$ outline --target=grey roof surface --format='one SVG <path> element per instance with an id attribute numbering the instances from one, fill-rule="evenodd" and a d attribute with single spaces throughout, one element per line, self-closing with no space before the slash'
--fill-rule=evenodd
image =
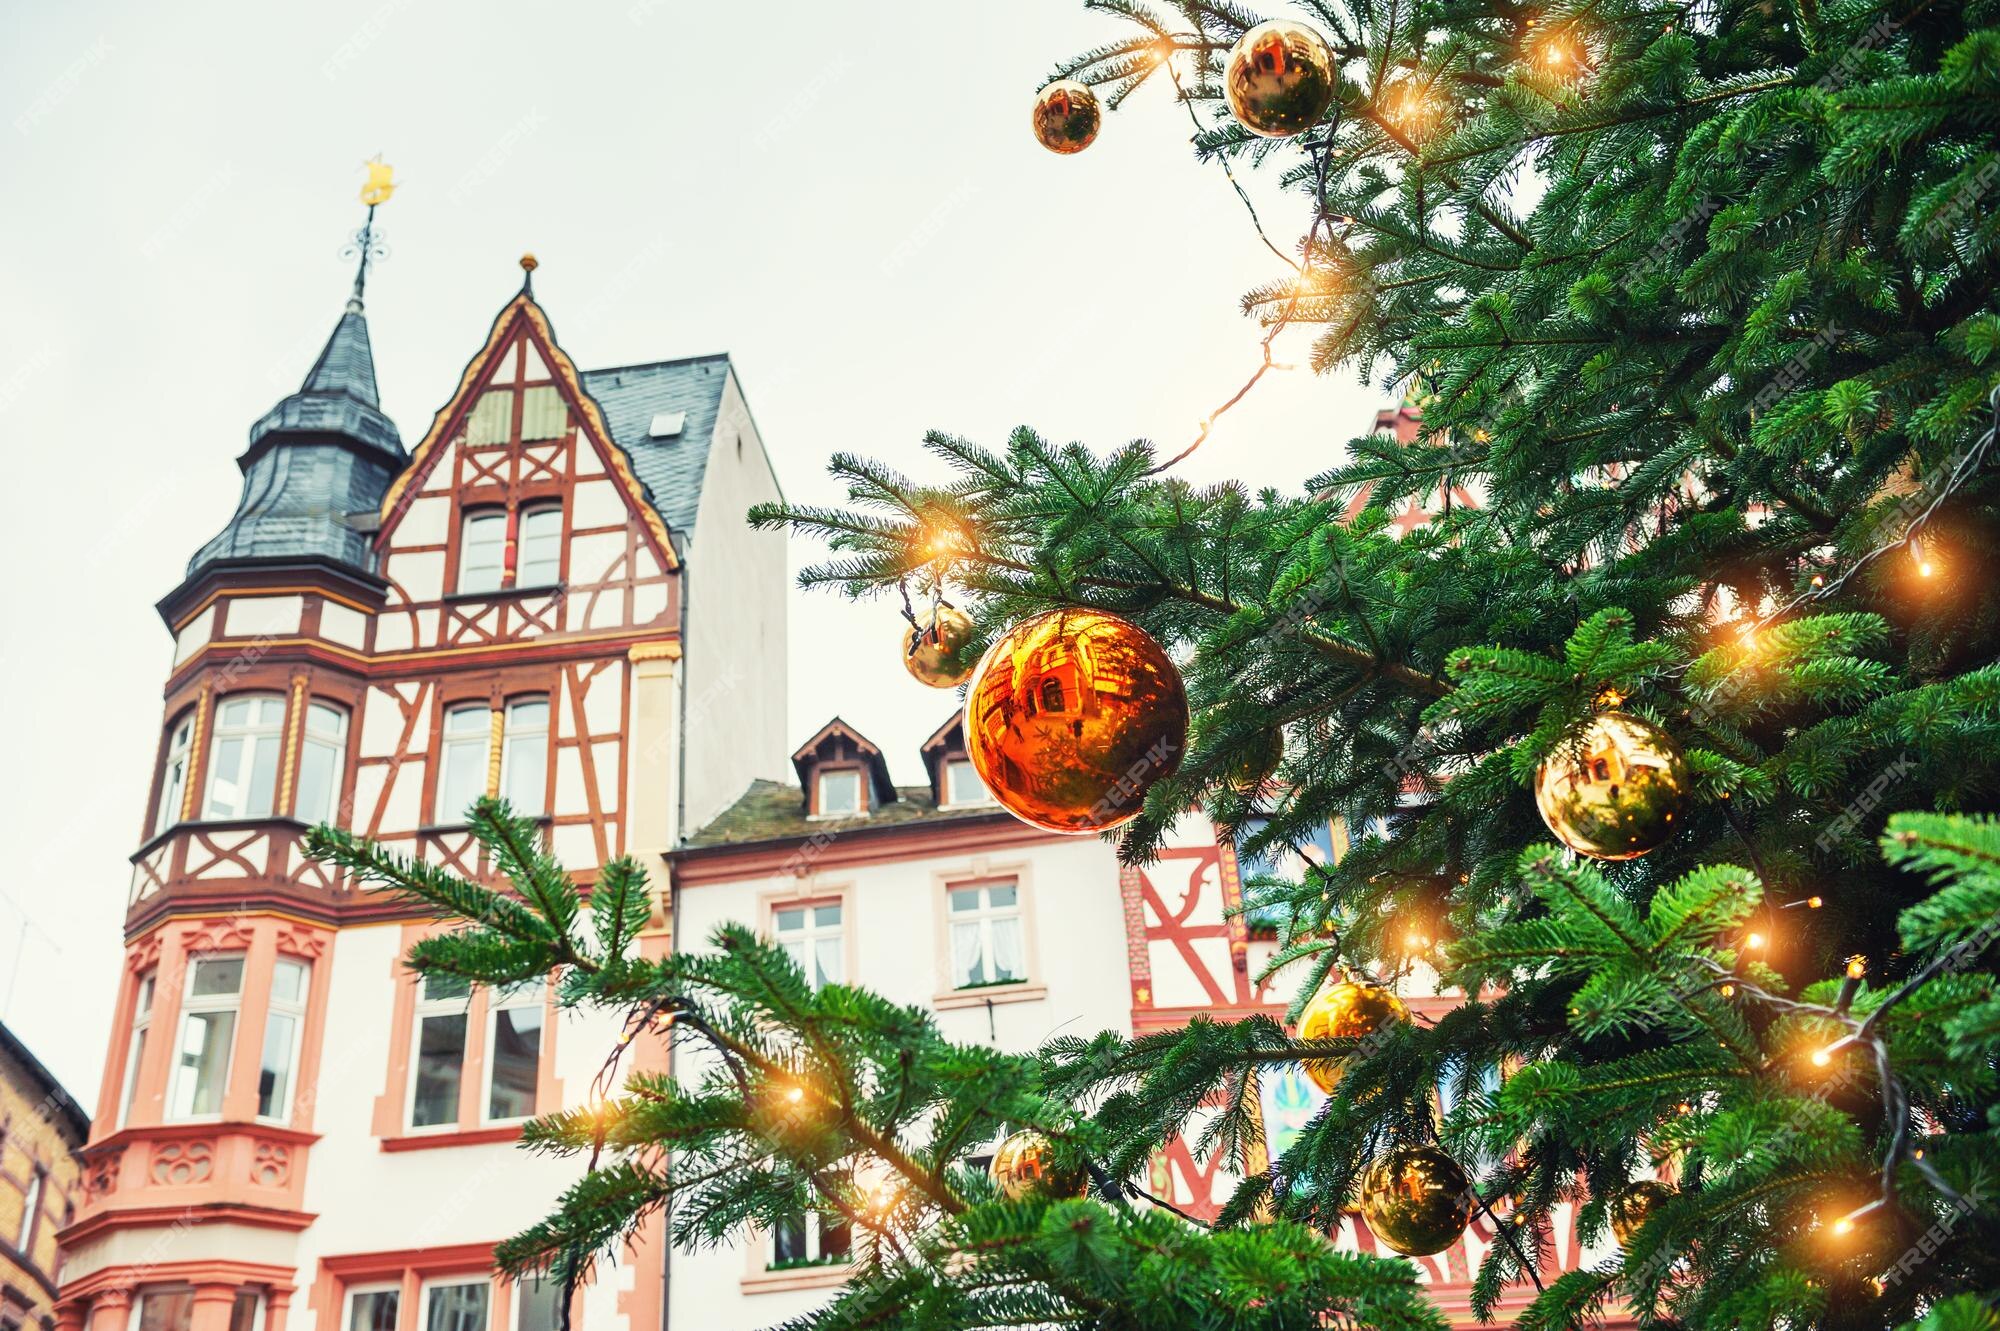
<path id="1" fill-rule="evenodd" d="M 626 452 L 636 473 L 668 527 L 683 536 L 693 531 L 723 391 L 731 367 L 727 353 L 580 372 L 583 384 L 600 406 L 615 442 Z M 650 438 L 647 431 L 656 413 L 686 412 L 685 422 L 679 435 L 661 439 Z"/>
<path id="2" fill-rule="evenodd" d="M 737 801 L 685 841 L 685 849 L 696 850 L 834 834 L 843 835 L 880 828 L 987 820 L 1011 824 L 1012 820 L 996 805 L 977 805 L 951 809 L 939 807 L 929 786 L 898 787 L 898 798 L 863 816 L 847 819 L 811 819 L 806 814 L 804 794 L 796 784 L 756 778 Z"/>

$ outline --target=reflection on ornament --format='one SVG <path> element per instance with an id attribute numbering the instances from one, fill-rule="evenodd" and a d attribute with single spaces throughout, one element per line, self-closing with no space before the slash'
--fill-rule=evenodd
<path id="1" fill-rule="evenodd" d="M 990 1175 L 1004 1197 L 1017 1202 L 1032 1193 L 1054 1198 L 1080 1197 L 1086 1191 L 1087 1177 L 1081 1171 L 1061 1172 L 1054 1167 L 1052 1145 L 1043 1135 L 1031 1129 L 1012 1133 L 998 1147 L 989 1167 Z"/>
<path id="2" fill-rule="evenodd" d="M 1691 786 L 1689 770 L 1672 738 L 1659 728 L 1627 713 L 1608 711 L 1596 715 L 1586 727 L 1543 761 L 1536 779 L 1536 803 L 1546 825 L 1568 848 L 1597 859 L 1622 860 L 1640 857 L 1662 844 L 1679 826 Z"/>
<path id="3" fill-rule="evenodd" d="M 933 688 L 953 688 L 969 678 L 977 662 L 965 658 L 964 650 L 974 637 L 974 622 L 963 612 L 949 605 L 939 605 L 917 613 L 918 625 L 906 626 L 903 640 L 905 665 L 911 675 L 921 683 Z"/>
<path id="4" fill-rule="evenodd" d="M 1017 622 L 991 645 L 975 672 L 968 691 L 965 724 L 968 756 L 995 800 L 1021 820 L 1049 830 L 1070 833 L 1099 832 L 1121 825 L 1137 815 L 1147 788 L 1177 768 L 1185 746 L 1189 709 L 1179 671 L 1158 643 L 1137 626 L 1114 615 L 1083 609 L 1060 609 Z"/>
<path id="5" fill-rule="evenodd" d="M 1323 38 L 1308 25 L 1286 20 L 1273 20 L 1247 30 L 1231 50 L 1224 77 L 1224 92 L 1233 115 L 1248 130 L 1263 137 L 1290 137 L 1312 127 L 1326 111 L 1335 91 L 1334 60 Z"/>
<path id="6" fill-rule="evenodd" d="M 1614 1195 L 1607 1205 L 1607 1214 L 1614 1237 L 1621 1247 L 1626 1247 L 1660 1205 L 1673 1195 L 1672 1190 L 1655 1180 L 1641 1180 L 1631 1184 Z"/>
<path id="7" fill-rule="evenodd" d="M 1360 1179 L 1359 1210 L 1370 1230 L 1388 1247 L 1405 1256 L 1431 1256 L 1451 1246 L 1461 1236 L 1476 1206 L 1468 1177 L 1455 1162 L 1434 1146 L 1394 1149 L 1373 1163 Z"/>
<path id="8" fill-rule="evenodd" d="M 1053 152 L 1066 155 L 1080 152 L 1094 141 L 1101 126 L 1101 111 L 1098 99 L 1089 87 L 1077 81 L 1065 79 L 1053 82 L 1042 89 L 1036 98 L 1032 115 L 1034 133 L 1041 144 Z"/>
<path id="9" fill-rule="evenodd" d="M 1389 1023 L 1408 1021 L 1408 1010 L 1398 997 L 1385 988 L 1364 982 L 1343 981 L 1323 987 L 1310 999 L 1300 1015 L 1297 1032 L 1301 1041 L 1342 1038 L 1367 1039 Z M 1303 1068 L 1324 1093 L 1333 1094 L 1341 1078 L 1344 1058 L 1306 1059 Z"/>

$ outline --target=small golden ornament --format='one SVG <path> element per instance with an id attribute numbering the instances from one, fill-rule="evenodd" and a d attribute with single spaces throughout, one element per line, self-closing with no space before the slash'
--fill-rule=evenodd
<path id="1" fill-rule="evenodd" d="M 1059 1172 L 1054 1166 L 1052 1144 L 1041 1134 L 1032 1130 L 1020 1130 L 1003 1140 L 992 1159 L 988 1171 L 1003 1196 L 1016 1202 L 1034 1193 L 1056 1198 L 1083 1196 L 1087 1186 L 1087 1176 L 1079 1172 Z"/>
<path id="2" fill-rule="evenodd" d="M 1324 40 L 1312 27 L 1286 20 L 1272 20 L 1247 30 L 1229 53 L 1223 88 L 1231 111 L 1243 126 L 1259 136 L 1278 138 L 1296 135 L 1316 124 L 1329 106 L 1335 91 L 1334 60 Z"/>
<path id="3" fill-rule="evenodd" d="M 1063 79 L 1050 83 L 1038 93 L 1032 113 L 1032 125 L 1037 139 L 1043 146 L 1056 153 L 1067 155 L 1082 151 L 1094 141 L 1101 127 L 1101 108 L 1096 94 L 1086 85 L 1074 80 Z"/>
<path id="4" fill-rule="evenodd" d="M 995 800 L 1022 821 L 1059 833 L 1099 832 L 1121 825 L 1137 815 L 1147 788 L 1176 769 L 1183 754 L 1190 714 L 1180 673 L 1162 647 L 1140 628 L 1117 616 L 1082 608 L 1050 611 L 1014 624 L 991 645 L 974 673 L 967 696 L 965 728 L 968 756 Z"/>
<path id="5" fill-rule="evenodd" d="M 1240 757 L 1228 767 L 1227 779 L 1233 788 L 1244 795 L 1255 795 L 1271 780 L 1285 754 L 1285 737 L 1282 728 L 1273 728 L 1256 736 Z"/>
<path id="6" fill-rule="evenodd" d="M 1389 990 L 1369 983 L 1344 980 L 1321 988 L 1302 1009 L 1296 1033 L 1301 1041 L 1341 1038 L 1366 1039 L 1389 1023 L 1408 1021 L 1408 1010 L 1401 1000 Z M 1303 1069 L 1320 1089 L 1330 1095 L 1335 1092 L 1343 1071 L 1344 1058 L 1306 1059 Z"/>
<path id="7" fill-rule="evenodd" d="M 1359 1212 L 1375 1236 L 1388 1247 L 1405 1256 L 1425 1256 L 1439 1253 L 1458 1241 L 1476 1207 L 1468 1176 L 1451 1158 L 1432 1146 L 1394 1149 L 1370 1165 L 1360 1181 Z"/>
<path id="8" fill-rule="evenodd" d="M 1546 825 L 1568 848 L 1600 860 L 1624 860 L 1640 857 L 1661 845 L 1679 826 L 1692 783 L 1686 763 L 1671 737 L 1657 726 L 1623 712 L 1605 711 L 1543 761 L 1536 779 L 1536 803 Z"/>
<path id="9" fill-rule="evenodd" d="M 1671 1188 L 1653 1180 L 1639 1180 L 1616 1193 L 1607 1204 L 1607 1214 L 1614 1237 L 1621 1247 L 1627 1246 L 1659 1206 L 1673 1195 Z"/>
<path id="10" fill-rule="evenodd" d="M 940 605 L 917 613 L 918 625 L 906 626 L 903 640 L 905 665 L 912 677 L 929 687 L 942 689 L 956 687 L 970 677 L 978 662 L 964 658 L 964 650 L 974 637 L 974 623 L 967 614 L 950 605 Z"/>

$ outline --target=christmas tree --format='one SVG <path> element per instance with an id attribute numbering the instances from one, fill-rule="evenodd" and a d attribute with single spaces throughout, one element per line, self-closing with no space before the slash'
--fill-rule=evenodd
<path id="1" fill-rule="evenodd" d="M 1230 3 L 1099 0 L 1118 36 L 1062 66 L 1035 106 L 1034 133 L 1059 152 L 1085 151 L 1123 98 L 1157 84 L 1187 106 L 1199 158 L 1275 172 L 1311 206 L 1283 277 L 1245 298 L 1266 339 L 1311 337 L 1314 367 L 1406 386 L 1423 419 L 1415 440 L 1368 435 L 1301 495 L 1179 482 L 1174 449 L 1058 447 L 1023 429 L 1000 450 L 933 435 L 937 475 L 918 480 L 842 455 L 848 508 L 772 507 L 753 516 L 830 542 L 807 584 L 902 596 L 943 656 L 1030 639 L 1043 612 L 1107 611 L 1184 678 L 1186 726 L 1161 697 L 1110 724 L 1156 741 L 1121 783 L 1077 807 L 1142 862 L 1186 809 L 1203 808 L 1253 856 L 1341 819 L 1357 839 L 1340 862 L 1252 888 L 1284 944 L 1272 964 L 1305 971 L 1297 1017 L 1058 1041 L 1031 1060 L 945 1043 L 925 1016 L 840 985 L 814 991 L 782 953 L 737 930 L 655 963 L 633 955 L 647 889 L 630 863 L 605 866 L 586 905 L 525 824 L 484 803 L 475 825 L 514 890 L 482 888 L 320 828 L 315 851 L 466 923 L 416 947 L 413 964 L 497 985 L 553 971 L 564 1001 L 628 1012 L 627 1039 L 674 1040 L 687 1061 L 679 1080 L 635 1075 L 598 1108 L 537 1123 L 529 1140 L 586 1166 L 556 1215 L 506 1246 L 505 1264 L 577 1277 L 663 1207 L 676 1243 L 700 1243 L 812 1206 L 873 1235 L 854 1283 L 810 1327 L 1441 1326 L 1403 1261 L 1334 1252 L 1322 1236 L 1396 1192 L 1433 1223 L 1505 1216 L 1474 1290 L 1483 1309 L 1510 1283 L 1540 1290 L 1521 1326 L 1578 1327 L 1618 1305 L 1663 1326 L 1999 1327 L 2000 1009 L 1990 945 L 2000 930 L 2000 627 L 1991 449 L 1999 365 L 2000 14 L 1983 2 L 1373 0 L 1303 6 L 1274 26 Z M 1327 1109 L 1205 1228 L 1136 1186 L 1147 1153 L 1176 1133 L 1231 1143 L 1254 1135 L 1257 1071 L 1302 1063 L 1333 1092 Z M 1550 1213 L 1580 1202 L 1586 1233 L 1617 1232 L 1619 1260 L 1540 1284 Z M 1469 999 L 1434 1025 L 1406 1020 L 1380 987 L 1418 958 Z M 1021 1129 L 1019 1168 L 994 1179 L 963 1168 L 974 1144 Z M 1392 515 L 1442 493 L 1426 524 L 1399 534 Z"/>

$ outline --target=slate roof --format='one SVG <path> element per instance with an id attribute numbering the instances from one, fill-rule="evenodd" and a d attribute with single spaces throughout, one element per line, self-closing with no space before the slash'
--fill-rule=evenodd
<path id="1" fill-rule="evenodd" d="M 730 370 L 729 356 L 723 353 L 639 365 L 581 371 L 583 385 L 600 406 L 615 442 L 629 455 L 633 469 L 669 528 L 683 536 L 693 531 L 711 443 L 717 425 L 723 389 Z M 657 440 L 648 434 L 655 414 L 685 412 L 681 433 Z"/>
<path id="2" fill-rule="evenodd" d="M 758 779 L 727 809 L 686 841 L 686 849 L 735 845 L 865 831 L 873 828 L 959 822 L 983 819 L 1010 819 L 998 806 L 988 805 L 941 810 L 928 785 L 897 787 L 899 799 L 876 809 L 869 816 L 846 819 L 808 819 L 801 789 L 793 783 Z"/>
<path id="3" fill-rule="evenodd" d="M 50 1071 L 7 1026 L 0 1024 L 0 1055 L 15 1063 L 30 1084 L 19 1088 L 30 1098 L 49 1107 L 60 1125 L 68 1129 L 72 1147 L 79 1147 L 89 1139 L 90 1117 Z"/>

